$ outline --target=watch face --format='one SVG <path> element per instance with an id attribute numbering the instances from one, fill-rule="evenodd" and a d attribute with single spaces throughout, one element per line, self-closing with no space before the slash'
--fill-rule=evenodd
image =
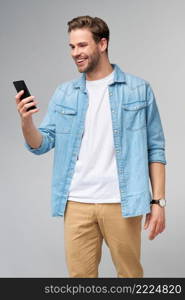
<path id="1" fill-rule="evenodd" d="M 160 204 L 163 208 L 164 207 L 166 203 L 167 202 L 163 199 L 160 200 Z"/>

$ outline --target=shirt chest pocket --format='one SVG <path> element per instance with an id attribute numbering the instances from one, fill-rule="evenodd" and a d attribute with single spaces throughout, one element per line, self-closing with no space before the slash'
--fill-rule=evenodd
<path id="1" fill-rule="evenodd" d="M 55 120 L 56 124 L 56 133 L 71 133 L 73 124 L 74 122 L 75 117 L 77 113 L 77 111 L 73 108 L 67 107 L 62 105 L 56 104 L 55 110 L 56 118 Z"/>
<path id="2" fill-rule="evenodd" d="M 126 129 L 134 131 L 146 128 L 146 110 L 147 104 L 146 100 L 142 101 L 136 101 L 132 103 L 122 104 L 123 112 L 123 122 L 125 122 L 125 125 Z"/>

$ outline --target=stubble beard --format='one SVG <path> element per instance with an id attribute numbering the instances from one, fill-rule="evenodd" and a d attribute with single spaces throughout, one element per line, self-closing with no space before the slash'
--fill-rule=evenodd
<path id="1" fill-rule="evenodd" d="M 78 67 L 80 68 L 78 68 L 80 73 L 88 73 L 93 71 L 96 67 L 97 66 L 100 59 L 100 58 L 99 54 L 94 54 L 92 55 L 91 56 L 90 61 L 87 66 L 88 67 L 82 68 Z"/>

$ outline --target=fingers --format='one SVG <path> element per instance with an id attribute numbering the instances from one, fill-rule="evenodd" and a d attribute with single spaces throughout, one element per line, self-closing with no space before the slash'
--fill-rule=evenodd
<path id="1" fill-rule="evenodd" d="M 150 222 L 151 214 L 152 213 L 148 213 L 146 216 L 144 226 L 143 228 L 146 229 L 148 228 Z"/>
<path id="2" fill-rule="evenodd" d="M 20 109 L 27 103 L 34 100 L 35 98 L 35 96 L 31 96 L 27 97 L 23 99 L 18 102 L 18 108 Z"/>
<path id="3" fill-rule="evenodd" d="M 145 225 L 144 229 L 149 228 L 149 232 L 150 231 L 148 236 L 150 240 L 152 240 L 160 233 L 164 230 L 165 226 L 165 212 L 164 208 L 161 208 L 161 207 L 157 205 L 153 205 L 151 209 L 150 217 L 149 221 L 147 217 L 146 218 Z"/>
<path id="4" fill-rule="evenodd" d="M 159 234 L 162 227 L 161 228 L 162 224 L 161 223 L 157 223 L 155 231 L 155 236 L 157 236 Z"/>
<path id="5" fill-rule="evenodd" d="M 149 228 L 150 232 L 149 235 L 149 239 L 152 240 L 155 238 L 156 223 L 155 221 L 154 221 L 150 223 Z"/>
<path id="6" fill-rule="evenodd" d="M 159 223 L 157 228 L 156 229 L 155 235 L 156 233 L 156 235 L 163 232 L 165 228 L 165 225 L 162 221 L 161 223 Z"/>
<path id="7" fill-rule="evenodd" d="M 34 113 L 38 111 L 39 111 L 40 108 L 30 109 L 31 110 L 27 111 L 28 108 L 33 106 L 39 103 L 37 102 L 39 101 L 34 101 L 35 97 L 36 96 L 30 96 L 23 99 L 22 100 L 20 99 L 23 94 L 24 94 L 24 90 L 19 91 L 15 97 L 17 106 L 17 109 L 21 117 L 26 118 L 33 114 Z"/>
<path id="8" fill-rule="evenodd" d="M 27 104 L 20 110 L 20 114 L 23 119 L 26 119 L 33 114 L 39 111 L 40 107 L 39 109 L 38 107 L 34 109 L 29 109 L 31 110 L 27 111 L 27 108 L 33 106 L 33 105 L 39 103 L 37 102 L 34 102 Z"/>
<path id="9" fill-rule="evenodd" d="M 23 103 L 22 107 L 21 105 L 19 109 L 20 113 L 27 112 L 27 110 L 28 108 L 33 106 L 39 103 L 37 102 L 39 101 L 31 101 L 27 102 L 25 104 Z M 18 106 L 19 108 L 19 105 Z"/>
<path id="10" fill-rule="evenodd" d="M 154 221 L 150 223 L 149 230 L 150 228 L 149 239 L 152 240 L 158 235 L 158 234 L 163 232 L 165 228 L 165 226 L 164 222 L 163 222 L 159 220 L 158 221 Z"/>
<path id="11" fill-rule="evenodd" d="M 20 99 L 20 97 L 24 94 L 24 90 L 21 90 L 21 91 L 17 93 L 15 97 L 17 105 L 21 100 Z"/>
<path id="12" fill-rule="evenodd" d="M 21 109 L 24 105 L 25 104 L 28 102 L 33 101 L 35 98 L 35 96 L 30 96 L 23 99 L 22 100 L 20 99 L 23 94 L 24 94 L 24 90 L 23 90 L 18 93 L 17 94 L 15 97 L 18 109 Z"/>

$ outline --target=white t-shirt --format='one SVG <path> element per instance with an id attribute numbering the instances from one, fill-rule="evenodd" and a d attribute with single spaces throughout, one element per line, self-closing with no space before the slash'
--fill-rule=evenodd
<path id="1" fill-rule="evenodd" d="M 84 133 L 79 154 L 79 159 L 76 161 L 75 170 L 70 187 L 68 200 L 90 203 L 111 203 L 120 202 L 120 197 L 119 184 L 116 163 L 113 134 L 111 115 L 109 99 L 108 86 L 113 80 L 114 70 L 112 73 L 102 79 L 90 81 L 86 79 L 86 86 L 89 98 L 89 104 L 86 115 Z"/>

